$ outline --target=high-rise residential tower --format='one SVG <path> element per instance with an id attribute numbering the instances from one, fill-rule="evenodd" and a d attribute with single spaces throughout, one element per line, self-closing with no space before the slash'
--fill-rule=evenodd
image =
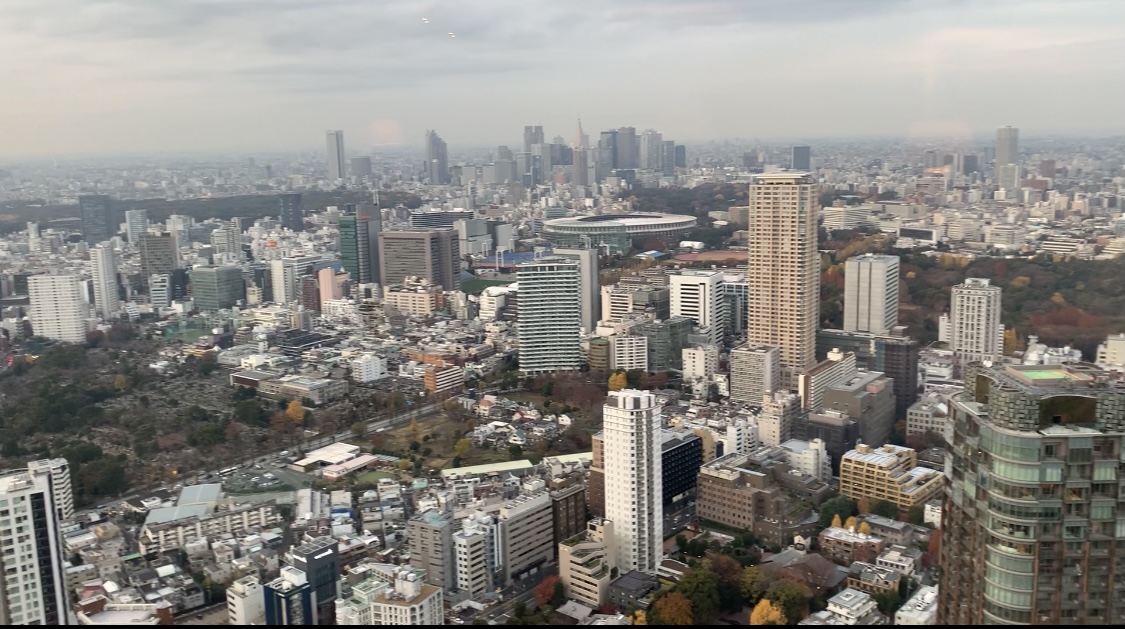
<path id="1" fill-rule="evenodd" d="M 747 335 L 750 343 L 779 347 L 782 369 L 780 387 L 797 389 L 797 376 L 815 365 L 816 331 L 819 319 L 819 287 L 820 263 L 818 251 L 818 186 L 807 173 L 783 172 L 755 176 L 749 188 L 749 220 L 748 265 L 754 271 L 747 275 L 748 293 Z"/>
<path id="2" fill-rule="evenodd" d="M 85 343 L 87 330 L 86 321 L 90 315 L 87 303 L 82 294 L 82 283 L 77 275 L 35 275 L 28 278 L 28 286 L 30 302 L 30 316 L 33 332 L 37 336 L 73 343 Z"/>
<path id="3" fill-rule="evenodd" d="M 114 249 L 104 244 L 100 244 L 90 250 L 96 311 L 103 320 L 109 320 L 119 313 L 121 307 L 118 290 L 117 270 L 117 259 Z"/>
<path id="4" fill-rule="evenodd" d="M 148 227 L 148 218 L 146 209 L 135 209 L 125 211 L 126 233 L 128 241 L 135 246 L 140 235 L 146 231 Z"/>
<path id="5" fill-rule="evenodd" d="M 64 568 L 65 555 L 59 519 L 67 504 L 73 505 L 73 497 L 70 491 L 70 470 L 64 459 L 29 462 L 28 468 L 6 472 L 0 476 L 0 544 L 5 549 L 0 558 L 0 620 L 0 624 L 7 626 L 20 625 L 72 625 L 69 617 L 69 596 L 67 591 Z"/>
<path id="6" fill-rule="evenodd" d="M 654 574 L 662 558 L 663 529 L 662 468 L 662 422 L 660 406 L 652 392 L 628 389 L 609 393 L 603 409 L 603 450 L 605 510 L 606 518 L 614 522 L 614 535 L 618 556 L 616 564 L 622 573 L 633 570 Z"/>
<path id="7" fill-rule="evenodd" d="M 997 128 L 995 144 L 995 164 L 997 168 L 1004 165 L 1019 163 L 1019 129 L 1009 126 Z"/>
<path id="8" fill-rule="evenodd" d="M 791 169 L 798 171 L 811 171 L 811 147 L 806 145 L 792 146 L 791 153 Z"/>
<path id="9" fill-rule="evenodd" d="M 80 195 L 78 199 L 79 210 L 83 240 L 88 244 L 96 244 L 109 239 L 113 234 L 114 230 L 112 218 L 112 209 L 111 198 L 107 195 Z"/>
<path id="10" fill-rule="evenodd" d="M 992 286 L 989 279 L 975 278 L 966 278 L 965 282 L 952 288 L 949 336 L 949 345 L 954 354 L 956 364 L 963 366 L 975 361 L 999 361 L 1002 356 L 1004 327 L 1001 323 L 1001 309 L 1002 289 L 998 286 Z"/>
<path id="11" fill-rule="evenodd" d="M 663 167 L 662 157 L 663 153 L 662 146 L 663 142 L 662 133 L 650 129 L 643 132 L 640 137 L 640 149 L 638 158 L 639 162 L 638 167 L 645 170 L 662 171 Z"/>
<path id="12" fill-rule="evenodd" d="M 581 368 L 582 360 L 580 342 L 582 321 L 581 300 L 581 261 L 557 256 L 549 256 L 518 265 L 516 271 L 519 287 L 517 313 L 520 369 L 525 375 L 563 371 L 576 371 Z"/>
<path id="13" fill-rule="evenodd" d="M 939 589 L 937 624 L 1124 625 L 1125 617 L 1125 495 L 1121 490 L 1121 463 L 1125 448 L 1125 390 L 1105 372 L 1091 365 L 986 365 L 978 363 L 967 366 L 964 391 L 951 398 L 953 437 L 945 467 L 945 498 L 942 510 Z"/>
<path id="14" fill-rule="evenodd" d="M 446 143 L 434 130 L 427 130 L 425 136 L 426 159 L 424 171 L 424 177 L 430 183 L 435 185 L 448 184 L 450 180 L 448 164 L 448 152 Z"/>
<path id="15" fill-rule="evenodd" d="M 899 262 L 898 256 L 867 254 L 847 259 L 845 270 L 844 330 L 848 332 L 864 332 L 881 335 L 886 334 L 898 324 Z"/>
<path id="16" fill-rule="evenodd" d="M 401 284 L 407 276 L 423 278 L 447 291 L 459 290 L 460 284 L 460 246 L 457 232 L 452 229 L 381 230 L 378 235 L 378 247 L 380 283 L 383 287 Z"/>
<path id="17" fill-rule="evenodd" d="M 344 178 L 346 174 L 345 166 L 346 162 L 345 155 L 343 130 L 331 130 L 326 132 L 328 181 L 335 181 Z"/>
<path id="18" fill-rule="evenodd" d="M 304 214 L 302 204 L 302 198 L 300 193 L 286 193 L 279 196 L 279 222 L 281 227 L 296 232 L 304 231 Z"/>
<path id="19" fill-rule="evenodd" d="M 344 269 L 353 281 L 360 283 L 380 283 L 379 250 L 379 236 L 381 229 L 381 217 L 379 211 L 373 204 L 348 207 L 346 213 L 339 218 L 339 250 Z"/>

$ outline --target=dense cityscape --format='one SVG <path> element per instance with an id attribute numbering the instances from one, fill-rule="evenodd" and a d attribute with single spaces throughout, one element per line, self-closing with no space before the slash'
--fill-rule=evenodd
<path id="1" fill-rule="evenodd" d="M 1125 143 L 1118 104 L 1125 98 L 1125 4 L 1096 0 L 966 3 L 710 0 L 443 3 L 410 1 L 12 0 L 0 9 L 0 383 L 0 625 L 1125 625 Z"/>

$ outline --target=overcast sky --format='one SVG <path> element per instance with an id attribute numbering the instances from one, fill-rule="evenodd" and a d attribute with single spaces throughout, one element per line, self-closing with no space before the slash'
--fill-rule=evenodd
<path id="1" fill-rule="evenodd" d="M 243 151 L 323 148 L 325 129 L 344 129 L 349 154 L 380 144 L 420 145 L 425 128 L 435 128 L 451 145 L 520 143 L 524 124 L 543 124 L 548 139 L 558 134 L 572 142 L 579 114 L 588 133 L 619 126 L 657 128 L 673 139 L 968 136 L 1012 124 L 1025 136 L 1052 133 L 1121 133 L 1125 118 L 1125 0 L 928 0 L 445 0 L 0 0 L 0 156 L 67 155 L 157 151 Z"/>

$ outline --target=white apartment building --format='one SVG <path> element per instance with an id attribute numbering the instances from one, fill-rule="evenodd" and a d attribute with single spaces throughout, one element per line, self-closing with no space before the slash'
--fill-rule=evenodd
<path id="1" fill-rule="evenodd" d="M 826 360 L 804 374 L 799 378 L 798 389 L 805 409 L 815 412 L 821 410 L 824 393 L 830 388 L 853 378 L 859 373 L 854 352 L 842 352 L 838 349 L 834 349 L 827 354 Z"/>
<path id="2" fill-rule="evenodd" d="M 724 272 L 716 271 L 687 269 L 668 275 L 669 287 L 670 311 L 671 317 L 680 316 L 692 319 L 696 326 L 705 327 L 709 329 L 709 342 L 716 345 L 722 341 L 725 327 L 725 313 L 722 284 L 724 276 Z"/>
<path id="3" fill-rule="evenodd" d="M 804 625 L 844 625 L 883 624 L 887 621 L 879 616 L 877 603 L 869 594 L 850 588 L 846 588 L 828 600 L 828 609 L 815 613 L 797 624 Z"/>
<path id="4" fill-rule="evenodd" d="M 830 482 L 832 477 L 830 456 L 827 452 L 825 442 L 819 438 L 809 441 L 790 439 L 780 445 L 785 450 L 788 463 L 796 470 L 825 482 Z"/>
<path id="5" fill-rule="evenodd" d="M 683 373 L 683 380 L 688 381 L 697 379 L 706 381 L 710 381 L 717 372 L 719 365 L 719 356 L 718 345 L 701 345 L 694 347 L 687 347 L 682 349 Z"/>
<path id="6" fill-rule="evenodd" d="M 71 473 L 68 461 L 63 458 L 56 458 L 28 462 L 28 470 L 34 474 L 50 474 L 53 487 L 56 516 L 60 521 L 69 519 L 74 516 L 74 504 Z"/>
<path id="7" fill-rule="evenodd" d="M 730 356 L 730 397 L 732 401 L 743 402 L 757 402 L 765 395 L 771 394 L 780 387 L 780 355 L 777 347 L 765 345 L 755 345 L 747 343 L 732 350 Z"/>
<path id="8" fill-rule="evenodd" d="M 617 554 L 614 545 L 613 523 L 607 520 L 596 519 L 589 522 L 586 531 L 572 538 L 560 542 L 558 547 L 559 565 L 559 577 L 565 588 L 567 596 L 578 603 L 595 609 L 608 602 L 608 587 L 613 578 L 613 571 Z"/>
<path id="9" fill-rule="evenodd" d="M 393 585 L 378 576 L 373 576 L 353 586 L 352 597 L 344 601 L 336 601 L 336 625 L 400 625 L 433 626 L 445 624 L 443 609 L 443 593 L 441 588 L 425 583 L 418 573 L 410 569 L 405 569 L 396 575 Z"/>
<path id="10" fill-rule="evenodd" d="M 94 288 L 94 298 L 96 311 L 103 320 L 109 320 L 119 313 L 121 309 L 121 304 L 118 292 L 117 270 L 117 259 L 113 247 L 104 243 L 96 246 L 90 250 L 90 255 Z"/>
<path id="11" fill-rule="evenodd" d="M 519 361 L 521 372 L 529 375 L 562 371 L 575 371 L 581 368 L 583 362 L 580 343 L 582 321 L 580 287 L 580 263 L 576 260 L 552 256 L 517 265 L 517 274 L 519 289 L 518 316 Z"/>
<path id="12" fill-rule="evenodd" d="M 845 205 L 837 207 L 829 207 L 823 208 L 823 225 L 825 229 L 830 231 L 839 230 L 851 230 L 873 224 L 872 213 L 872 207 L 865 205 Z"/>
<path id="13" fill-rule="evenodd" d="M 762 409 L 758 418 L 759 436 L 762 445 L 777 447 L 790 440 L 795 425 L 800 416 L 801 408 L 801 401 L 799 396 L 785 391 L 780 391 L 762 397 Z"/>
<path id="14" fill-rule="evenodd" d="M 24 470 L 11 471 L 0 476 L 0 545 L 4 550 L 0 555 L 0 603 L 0 625 L 70 625 L 70 601 L 65 586 L 64 558 L 57 517 L 56 499 L 73 502 L 73 497 L 56 495 L 55 490 L 59 485 L 49 461 L 43 461 Z"/>
<path id="15" fill-rule="evenodd" d="M 265 625 L 264 588 L 256 575 L 248 575 L 233 582 L 227 590 L 227 603 L 229 624 L 234 626 Z"/>
<path id="16" fill-rule="evenodd" d="M 365 383 L 374 382 L 388 377 L 387 364 L 386 360 L 382 357 L 376 354 L 370 353 L 365 353 L 351 359 L 350 364 L 352 372 L 352 377 L 356 382 Z"/>
<path id="17" fill-rule="evenodd" d="M 482 321 L 495 321 L 500 311 L 506 304 L 507 296 L 510 291 L 510 287 L 498 286 L 491 286 L 484 289 L 479 297 L 478 319 Z"/>
<path id="18" fill-rule="evenodd" d="M 612 352 L 610 370 L 631 370 L 638 369 L 648 371 L 648 338 L 641 336 L 622 336 L 616 335 L 610 338 Z"/>
<path id="19" fill-rule="evenodd" d="M 1107 370 L 1121 372 L 1125 371 L 1125 333 L 1107 336 L 1106 341 L 1098 346 L 1097 351 L 1096 363 L 1100 367 Z"/>
<path id="20" fill-rule="evenodd" d="M 609 393 L 603 409 L 604 476 L 606 518 L 614 523 L 614 543 L 617 549 L 616 565 L 622 573 L 635 569 L 654 575 L 662 557 L 663 528 L 662 489 L 662 426 L 661 409 L 653 393 L 627 389 Z"/>
<path id="21" fill-rule="evenodd" d="M 498 542 L 499 531 L 493 516 L 483 513 L 478 513 L 463 520 L 462 530 L 455 532 L 452 536 L 455 559 L 457 587 L 460 593 L 472 596 L 492 591 L 495 586 L 493 576 L 500 559 L 501 546 Z"/>
<path id="22" fill-rule="evenodd" d="M 80 277 L 72 275 L 35 275 L 28 278 L 32 329 L 35 335 L 59 341 L 77 343 L 85 342 L 89 312 L 88 305 L 83 298 Z"/>
<path id="23" fill-rule="evenodd" d="M 918 588 L 917 592 L 901 606 L 894 616 L 894 625 L 905 625 L 928 626 L 937 624 L 937 610 L 938 586 L 924 586 Z"/>
<path id="24" fill-rule="evenodd" d="M 948 443 L 952 443 L 954 428 L 954 423 L 950 415 L 949 396 L 943 392 L 935 391 L 929 391 L 907 409 L 906 430 L 906 435 L 925 435 L 931 432 L 942 436 Z"/>
<path id="25" fill-rule="evenodd" d="M 181 507 L 184 511 L 185 517 L 152 524 L 147 519 L 138 536 L 138 543 L 141 553 L 160 552 L 175 548 L 181 548 L 188 543 L 202 538 L 268 527 L 280 523 L 280 517 L 273 503 L 255 504 L 209 514 L 190 511 L 191 507 Z"/>
<path id="26" fill-rule="evenodd" d="M 818 228 L 818 183 L 807 173 L 779 172 L 755 176 L 749 188 L 749 216 L 748 267 L 754 271 L 747 274 L 748 294 L 747 338 L 750 343 L 771 345 L 779 348 L 782 367 L 782 388 L 796 388 L 798 375 L 815 365 L 815 340 L 819 319 L 819 298 L 820 257 L 817 250 Z"/>
<path id="27" fill-rule="evenodd" d="M 897 256 L 867 254 L 847 259 L 845 269 L 844 330 L 848 332 L 861 332 L 884 335 L 898 324 L 899 281 L 899 260 Z"/>
<path id="28" fill-rule="evenodd" d="M 173 298 L 171 280 L 170 274 L 151 274 L 149 280 L 149 293 L 150 303 L 154 310 L 169 307 Z"/>
<path id="29" fill-rule="evenodd" d="M 967 278 L 964 283 L 953 287 L 952 293 L 949 332 L 950 348 L 954 353 L 955 362 L 961 365 L 978 361 L 999 361 L 1002 357 L 1004 327 L 1001 323 L 1001 287 L 990 285 L 990 280 L 981 278 Z"/>

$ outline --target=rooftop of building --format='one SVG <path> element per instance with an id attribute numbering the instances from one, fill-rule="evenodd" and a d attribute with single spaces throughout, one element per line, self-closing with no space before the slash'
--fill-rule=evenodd
<path id="1" fill-rule="evenodd" d="M 611 583 L 611 587 L 618 589 L 627 593 L 631 596 L 640 597 L 659 587 L 659 581 L 655 576 L 644 573 L 637 570 L 631 570 L 615 580 Z"/>
<path id="2" fill-rule="evenodd" d="M 910 448 L 888 444 L 876 448 L 863 444 L 857 444 L 856 448 L 848 451 L 843 455 L 843 459 L 853 461 L 873 464 L 883 467 L 892 467 L 908 457 L 915 452 Z"/>

